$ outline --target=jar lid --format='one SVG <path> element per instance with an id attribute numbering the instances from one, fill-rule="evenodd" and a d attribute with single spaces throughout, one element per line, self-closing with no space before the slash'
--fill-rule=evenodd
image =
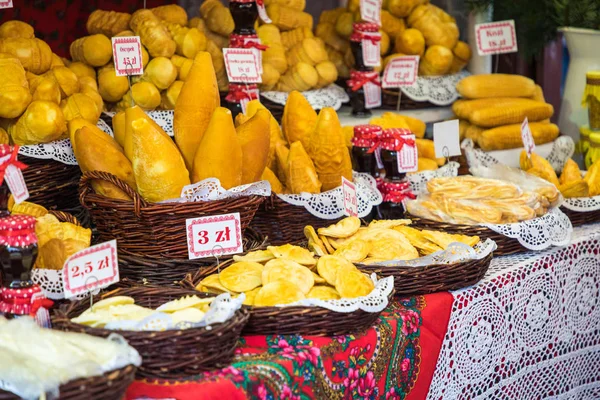
<path id="1" fill-rule="evenodd" d="M 410 129 L 402 128 L 390 128 L 383 130 L 383 135 L 386 137 L 392 137 L 400 135 L 412 135 L 412 131 Z"/>
<path id="2" fill-rule="evenodd" d="M 589 137 L 590 141 L 591 142 L 595 144 L 600 145 L 600 132 L 596 131 L 590 131 Z"/>
<path id="3" fill-rule="evenodd" d="M 381 127 L 377 125 L 364 124 L 362 125 L 358 125 L 354 126 L 354 134 L 357 135 L 376 134 L 380 134 L 382 133 L 382 129 Z"/>
<path id="4" fill-rule="evenodd" d="M 24 215 L 12 215 L 1 219 L 0 220 L 0 244 L 16 247 L 21 247 L 37 243 L 37 238 L 35 234 L 35 227 L 36 221 L 35 217 Z"/>
<path id="5" fill-rule="evenodd" d="M 586 78 L 588 79 L 595 80 L 600 79 L 600 71 L 588 71 L 586 74 Z"/>
<path id="6" fill-rule="evenodd" d="M 590 129 L 589 125 L 581 125 L 579 131 L 580 131 L 580 135 L 585 137 L 589 137 L 589 135 L 594 131 Z"/>
<path id="7" fill-rule="evenodd" d="M 377 24 L 369 22 L 357 22 L 353 23 L 353 29 L 354 31 L 365 32 L 377 32 L 379 31 L 379 27 Z"/>
<path id="8" fill-rule="evenodd" d="M 25 215 L 12 215 L 4 218 L 0 218 L 0 232 L 5 231 L 27 230 L 28 229 L 34 230 L 36 222 L 36 218 L 31 216 Z"/>

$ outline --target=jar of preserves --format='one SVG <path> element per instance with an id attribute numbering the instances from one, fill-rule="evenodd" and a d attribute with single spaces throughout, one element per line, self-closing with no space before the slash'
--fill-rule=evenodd
<path id="1" fill-rule="evenodd" d="M 259 95 L 257 84 L 245 84 L 229 83 L 229 91 L 225 99 L 225 104 L 224 106 L 230 110 L 234 119 L 239 114 L 244 112 L 245 108 L 245 104 L 252 100 L 258 99 Z"/>
<path id="2" fill-rule="evenodd" d="M 378 207 L 378 217 L 381 219 L 402 219 L 405 215 L 405 208 L 403 202 L 406 199 L 415 199 L 416 197 L 410 187 L 410 183 L 406 181 L 394 181 L 385 179 L 380 183 L 379 188 L 383 197 L 383 202 Z"/>
<path id="3" fill-rule="evenodd" d="M 258 8 L 255 0 L 230 0 L 229 7 L 231 14 L 235 24 L 234 34 L 243 35 L 256 34 L 254 27 L 256 21 L 258 17 Z"/>
<path id="4" fill-rule="evenodd" d="M 352 139 L 352 157 L 353 169 L 358 172 L 369 174 L 377 179 L 380 174 L 380 169 L 383 168 L 380 158 L 379 140 L 382 132 L 382 128 L 375 125 L 358 125 L 354 127 L 354 135 Z"/>
<path id="5" fill-rule="evenodd" d="M 352 115 L 356 117 L 369 117 L 371 113 L 366 101 L 365 84 L 370 83 L 380 86 L 379 75 L 372 66 L 368 66 L 365 62 L 363 48 L 365 40 L 380 40 L 379 32 L 379 25 L 367 22 L 358 22 L 353 24 L 353 33 L 350 38 L 350 42 L 351 50 L 355 60 L 355 64 L 350 74 L 350 80 L 347 82 L 352 109 Z"/>
<path id="6" fill-rule="evenodd" d="M 600 130 L 600 71 L 590 71 L 586 73 L 586 85 L 583 100 L 583 105 L 588 107 L 589 124 L 590 130 Z"/>
<path id="7" fill-rule="evenodd" d="M 19 169 L 25 169 L 27 166 L 17 160 L 18 150 L 19 152 L 19 146 L 11 146 L 3 143 L 0 147 L 0 178 L 1 182 L 0 189 L 0 218 L 8 216 L 10 214 L 8 210 L 8 200 L 10 196 L 10 191 L 6 182 L 5 175 L 6 169 L 9 165 L 13 165 Z"/>

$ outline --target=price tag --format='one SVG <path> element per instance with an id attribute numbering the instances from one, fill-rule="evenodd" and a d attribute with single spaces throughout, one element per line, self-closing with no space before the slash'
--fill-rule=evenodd
<path id="1" fill-rule="evenodd" d="M 116 74 L 117 76 L 138 75 L 143 74 L 141 43 L 139 36 L 130 36 L 126 37 L 112 37 L 113 58 Z"/>
<path id="2" fill-rule="evenodd" d="M 493 54 L 499 54 L 516 52 L 518 51 L 514 19 L 513 20 L 502 21 L 478 24 L 475 26 L 478 54 L 481 56 Z"/>
<path id="3" fill-rule="evenodd" d="M 414 172 L 418 170 L 418 155 L 416 143 L 413 145 L 404 144 L 398 154 L 397 158 L 398 172 Z M 401 137 L 406 140 L 410 140 L 415 141 L 415 135 L 402 135 Z"/>
<path id="4" fill-rule="evenodd" d="M 452 120 L 439 123 L 433 124 L 433 135 L 434 141 L 435 157 L 440 158 L 446 158 L 461 155 L 459 129 L 459 120 Z"/>
<path id="5" fill-rule="evenodd" d="M 363 87 L 365 99 L 365 108 L 370 109 L 380 107 L 382 103 L 381 94 L 381 87 L 371 82 L 367 82 Z"/>
<path id="6" fill-rule="evenodd" d="M 267 13 L 266 8 L 264 2 L 264 0 L 258 0 L 257 2 L 256 0 L 258 11 L 258 13 L 260 18 L 264 23 L 268 24 L 272 23 L 272 21 L 269 17 Z"/>
<path id="7" fill-rule="evenodd" d="M 243 252 L 243 247 L 241 227 L 241 221 L 239 213 L 226 214 L 213 216 L 186 219 L 186 225 L 187 239 L 189 259 L 194 259 L 210 257 L 217 255 L 235 254 Z"/>
<path id="8" fill-rule="evenodd" d="M 381 156 L 381 149 L 379 146 L 374 152 L 376 160 L 377 168 L 379 169 L 383 169 L 384 167 Z"/>
<path id="9" fill-rule="evenodd" d="M 263 72 L 262 59 L 262 51 L 258 49 L 254 48 L 253 49 L 258 59 L 259 74 L 260 72 L 261 76 Z M 244 38 L 244 44 L 248 43 L 252 43 L 252 42 L 260 44 L 261 42 L 260 38 Z"/>
<path id="10" fill-rule="evenodd" d="M 6 1 L 0 1 L 0 9 L 14 8 L 13 7 L 13 2 L 12 0 L 8 0 Z"/>
<path id="11" fill-rule="evenodd" d="M 367 38 L 362 40 L 362 51 L 363 59 L 365 66 L 377 67 L 380 66 L 381 57 L 380 56 L 380 40 L 373 41 Z M 381 39 L 381 33 L 369 33 L 367 36 Z"/>
<path id="12" fill-rule="evenodd" d="M 420 56 L 401 56 L 393 59 L 387 64 L 382 77 L 382 84 L 383 88 L 398 88 L 404 86 L 411 86 L 416 82 L 418 75 L 419 62 Z"/>
<path id="13" fill-rule="evenodd" d="M 524 147 L 527 152 L 529 156 L 534 152 L 536 147 L 534 139 L 528 122 L 528 118 L 525 119 L 521 126 L 521 134 Z"/>
<path id="14" fill-rule="evenodd" d="M 360 0 L 360 8 L 361 18 L 365 21 L 375 23 L 381 27 L 381 18 L 382 0 Z"/>
<path id="15" fill-rule="evenodd" d="M 223 52 L 224 60 L 229 81 L 232 82 L 255 83 L 261 83 L 262 79 L 260 73 L 259 61 L 255 49 L 229 48 L 223 48 Z"/>
<path id="16" fill-rule="evenodd" d="M 63 282 L 65 297 L 70 298 L 80 294 L 109 286 L 119 281 L 119 273 L 117 251 L 117 240 L 112 240 L 88 248 L 78 252 L 71 256 L 65 263 L 63 270 Z"/>
<path id="17" fill-rule="evenodd" d="M 356 190 L 355 184 L 342 176 L 342 186 L 344 205 L 344 211 L 346 215 L 351 216 L 358 216 L 358 210 Z"/>
<path id="18" fill-rule="evenodd" d="M 16 204 L 19 204 L 29 198 L 29 193 L 21 170 L 15 166 L 11 164 L 6 167 L 5 174 L 4 178 Z"/>

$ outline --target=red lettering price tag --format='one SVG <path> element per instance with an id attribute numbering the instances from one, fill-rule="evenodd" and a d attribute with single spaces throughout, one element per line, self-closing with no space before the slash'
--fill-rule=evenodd
<path id="1" fill-rule="evenodd" d="M 433 132 L 435 155 L 438 158 L 445 158 L 462 155 L 461 154 L 459 132 L 459 120 L 453 120 L 433 124 Z"/>
<path id="2" fill-rule="evenodd" d="M 13 2 L 12 0 L 8 0 L 6 1 L 0 1 L 0 9 L 14 8 L 13 7 Z"/>
<path id="3" fill-rule="evenodd" d="M 419 56 L 403 56 L 392 59 L 386 66 L 382 79 L 382 88 L 398 88 L 404 86 L 411 86 L 417 81 L 419 64 Z"/>
<path id="4" fill-rule="evenodd" d="M 141 43 L 139 36 L 131 36 L 127 37 L 112 37 L 113 54 L 113 58 L 115 69 L 117 76 L 138 75 L 143 74 Z"/>
<path id="5" fill-rule="evenodd" d="M 220 215 L 187 219 L 186 224 L 187 239 L 189 259 L 194 259 L 238 253 L 243 252 L 243 247 L 241 227 L 241 221 L 239 213 L 233 213 Z"/>
<path id="6" fill-rule="evenodd" d="M 369 33 L 368 36 L 369 38 L 362 39 L 362 47 L 363 59 L 365 66 L 369 66 L 376 67 L 380 66 L 380 60 L 381 62 L 380 53 L 380 45 L 381 33 Z M 368 39 L 372 37 L 375 38 L 375 41 Z"/>
<path id="7" fill-rule="evenodd" d="M 518 50 L 516 35 L 515 24 L 514 20 L 509 20 L 505 21 L 500 21 L 496 22 L 479 24 L 475 26 L 478 53 L 480 56 L 494 54 L 499 54 L 517 52 Z"/>
<path id="8" fill-rule="evenodd" d="M 367 82 L 363 87 L 365 98 L 365 108 L 370 109 L 380 107 L 382 103 L 381 94 L 381 87 L 371 82 Z"/>
<path id="9" fill-rule="evenodd" d="M 376 25 L 381 25 L 381 16 L 382 0 L 360 0 L 360 7 L 361 19 L 370 22 L 378 24 Z"/>
<path id="10" fill-rule="evenodd" d="M 358 216 L 358 210 L 356 190 L 355 184 L 342 176 L 342 186 L 344 206 L 344 211 L 346 215 L 351 216 Z"/>
<path id="11" fill-rule="evenodd" d="M 404 144 L 398 154 L 397 158 L 398 172 L 413 172 L 417 171 L 418 167 L 418 153 L 415 141 L 415 135 L 404 135 L 400 136 L 407 141 L 413 140 L 414 145 Z"/>
<path id="12" fill-rule="evenodd" d="M 229 81 L 232 82 L 255 83 L 261 83 L 262 79 L 260 73 L 259 61 L 256 53 L 256 49 L 223 48 L 223 52 L 224 60 Z"/>
<path id="13" fill-rule="evenodd" d="M 29 197 L 29 193 L 21 170 L 15 166 L 10 163 L 6 168 L 4 178 L 16 204 L 18 204 L 28 199 Z M 8 155 L 0 158 L 0 165 L 6 162 L 8 162 L 12 155 Z"/>
<path id="14" fill-rule="evenodd" d="M 262 75 L 263 71 L 262 60 L 262 51 L 258 49 L 254 48 L 252 49 L 254 51 L 258 60 L 259 75 L 260 74 Z M 254 43 L 261 44 L 261 42 L 260 38 L 244 38 L 244 44 L 249 43 Z"/>
<path id="15" fill-rule="evenodd" d="M 88 248 L 78 252 L 71 256 L 66 262 L 63 268 L 63 282 L 65 297 L 70 298 L 77 295 L 106 287 L 119 281 L 119 273 L 117 251 L 117 244 L 116 240 L 111 240 Z"/>
<path id="16" fill-rule="evenodd" d="M 536 147 L 534 139 L 528 122 L 528 118 L 525 118 L 521 126 L 521 134 L 524 147 L 527 152 L 529 156 L 534 152 Z"/>

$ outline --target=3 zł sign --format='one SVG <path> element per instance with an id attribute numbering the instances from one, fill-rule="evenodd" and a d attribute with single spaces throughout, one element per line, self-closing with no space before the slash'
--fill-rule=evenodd
<path id="1" fill-rule="evenodd" d="M 196 259 L 230 254 L 234 254 L 243 252 L 243 247 L 241 227 L 241 221 L 239 213 L 226 214 L 213 216 L 186 219 L 186 231 L 189 259 Z"/>

